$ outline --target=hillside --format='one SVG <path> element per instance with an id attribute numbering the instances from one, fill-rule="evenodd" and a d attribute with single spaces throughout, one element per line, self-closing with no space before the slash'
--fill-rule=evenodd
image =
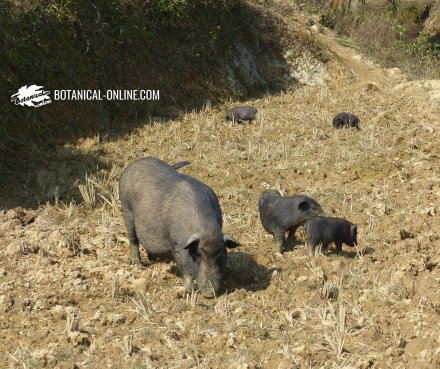
<path id="1" fill-rule="evenodd" d="M 116 138 L 98 134 L 50 147 L 45 167 L 38 172 L 38 186 L 17 186 L 20 195 L 44 199 L 41 206 L 21 205 L 19 196 L 10 203 L 20 207 L 0 212 L 0 347 L 0 368 L 268 368 L 439 368 L 440 258 L 439 208 L 440 186 L 440 80 L 411 80 L 397 69 L 384 69 L 357 52 L 338 43 L 333 32 L 317 26 L 307 27 L 309 18 L 281 0 L 274 2 L 287 21 L 315 40 L 328 58 L 325 68 L 328 77 L 315 85 L 259 96 L 244 102 L 205 107 L 169 120 L 154 120 Z M 117 183 L 122 169 L 135 160 L 152 154 L 170 163 L 187 160 L 192 163 L 181 170 L 214 188 L 223 209 L 224 230 L 243 244 L 230 254 L 231 274 L 227 281 L 228 292 L 214 299 L 205 299 L 197 293 L 187 294 L 175 272 L 175 263 L 150 261 L 142 251 L 143 266 L 128 265 L 129 250 L 118 200 Z M 257 206 L 260 192 L 271 187 L 287 195 L 306 193 L 320 202 L 326 214 L 345 218 L 359 225 L 358 248 L 344 247 L 341 257 L 332 252 L 312 258 L 307 252 L 303 232 L 299 229 L 297 246 L 291 251 L 278 255 L 276 244 L 260 225 Z M 258 120 L 251 124 L 227 125 L 223 113 L 230 106 L 244 103 L 258 108 Z M 362 130 L 335 130 L 330 123 L 334 115 L 341 111 L 351 111 L 360 117 Z"/>
<path id="2" fill-rule="evenodd" d="M 0 107 L 2 121 L 0 143 L 8 142 L 4 137 L 21 141 L 31 139 L 35 142 L 65 143 L 71 139 L 99 133 L 115 136 L 123 134 L 153 116 L 176 117 L 182 111 L 199 109 L 209 101 L 213 104 L 246 96 L 260 96 L 267 92 L 277 92 L 289 89 L 294 84 L 282 76 L 289 72 L 283 56 L 288 41 L 290 53 L 295 57 L 306 49 L 313 58 L 325 61 L 326 55 L 321 52 L 308 33 L 287 25 L 279 9 L 254 1 L 228 0 L 158 0 L 146 1 L 134 0 L 105 2 L 28 0 L 18 1 L 7 0 L 0 8 L 0 31 L 3 35 L 0 46 L 5 52 L 0 55 L 0 61 L 4 67 L 0 76 L 0 88 L 11 97 L 21 86 L 35 84 L 44 86 L 49 90 L 72 89 L 141 89 L 160 90 L 161 99 L 156 102 L 134 101 L 105 101 L 69 102 L 58 100 L 39 109 L 23 109 L 19 106 L 3 103 Z"/>
<path id="3" fill-rule="evenodd" d="M 320 78 L 320 73 L 329 57 L 308 30 L 297 23 L 291 9 L 257 1 L 224 0 L 220 1 L 184 0 L 123 1 L 103 2 L 76 1 L 72 2 L 38 0 L 8 1 L 0 7 L 0 31 L 4 36 L 0 41 L 0 62 L 3 66 L 0 76 L 0 87 L 6 96 L 0 105 L 0 169 L 4 174 L 0 179 L 0 203 L 12 208 L 17 204 L 34 207 L 56 198 L 51 189 L 58 187 L 57 196 L 64 201 L 71 201 L 75 180 L 105 164 L 100 155 L 85 155 L 69 147 L 79 139 L 96 136 L 117 140 L 149 121 L 166 121 L 205 106 L 215 106 L 224 102 L 290 90 L 299 84 L 297 78 L 309 84 Z M 157 91 L 161 98 L 157 101 L 111 100 L 69 101 L 56 99 L 54 90 L 97 90 L 104 93 L 109 90 L 144 90 Z M 53 101 L 43 107 L 25 107 L 12 103 L 11 98 L 20 88 L 35 84 L 48 90 Z M 60 155 L 70 161 L 67 172 L 52 178 L 58 160 L 52 160 Z M 315 76 L 303 71 L 316 69 Z M 292 15 L 286 18 L 286 9 Z M 24 192 L 15 190 L 24 187 Z"/>

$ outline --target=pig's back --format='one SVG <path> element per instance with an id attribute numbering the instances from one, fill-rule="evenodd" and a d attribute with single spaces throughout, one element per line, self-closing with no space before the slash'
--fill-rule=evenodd
<path id="1" fill-rule="evenodd" d="M 134 216 L 136 233 L 141 244 L 148 252 L 155 255 L 166 254 L 173 248 L 183 244 L 194 233 L 207 230 L 221 229 L 221 212 L 217 197 L 210 187 L 189 176 L 179 173 L 175 169 L 158 159 L 149 157 L 137 161 L 127 168 L 121 177 L 120 186 L 120 197 L 122 205 L 131 210 Z"/>

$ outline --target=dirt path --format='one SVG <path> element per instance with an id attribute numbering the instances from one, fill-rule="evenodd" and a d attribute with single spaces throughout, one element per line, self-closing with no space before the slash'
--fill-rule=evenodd
<path id="1" fill-rule="evenodd" d="M 370 60 L 360 54 L 354 49 L 341 45 L 330 31 L 326 30 L 324 34 L 320 34 L 319 38 L 325 47 L 333 52 L 340 67 L 342 65 L 348 69 L 348 75 L 354 77 L 353 82 L 362 85 L 369 83 L 374 83 L 382 88 L 389 87 L 393 82 L 390 78 L 387 70 L 380 67 Z"/>

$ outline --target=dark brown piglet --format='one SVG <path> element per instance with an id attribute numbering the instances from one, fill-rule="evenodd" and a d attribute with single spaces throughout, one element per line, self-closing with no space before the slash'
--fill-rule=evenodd
<path id="1" fill-rule="evenodd" d="M 335 243 L 337 253 L 341 253 L 343 244 L 353 247 L 357 244 L 357 226 L 354 224 L 342 218 L 334 218 L 321 216 L 317 216 L 310 219 L 305 223 L 304 228 L 308 239 L 309 247 L 312 256 L 315 256 L 317 247 L 320 243 L 325 250 L 331 243 Z"/>
<path id="2" fill-rule="evenodd" d="M 354 127 L 360 130 L 359 126 L 360 122 L 359 118 L 355 115 L 351 113 L 346 112 L 342 112 L 340 113 L 334 117 L 333 122 L 333 126 L 338 129 L 340 128 L 347 127 Z"/>
<path id="3" fill-rule="evenodd" d="M 247 106 L 243 106 L 241 107 L 236 107 L 231 109 L 226 112 L 226 121 L 230 121 L 239 123 L 239 122 L 243 121 L 247 121 L 250 123 L 251 121 L 256 119 L 257 108 Z"/>

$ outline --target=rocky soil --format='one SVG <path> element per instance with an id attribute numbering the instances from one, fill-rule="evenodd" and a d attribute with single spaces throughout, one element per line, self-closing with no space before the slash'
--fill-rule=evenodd
<path id="1" fill-rule="evenodd" d="M 333 57 L 326 67 L 330 79 L 319 85 L 302 87 L 291 92 L 246 102 L 258 108 L 258 119 L 254 124 L 226 125 L 223 113 L 227 106 L 189 113 L 174 121 L 152 122 L 116 141 L 96 136 L 59 149 L 64 154 L 48 165 L 48 172 L 57 177 L 68 176 L 69 159 L 67 152 L 83 153 L 84 157 L 99 156 L 104 164 L 85 178 L 77 178 L 82 201 L 53 201 L 36 209 L 21 207 L 0 211 L 0 368 L 403 368 L 440 368 L 440 247 L 439 218 L 440 178 L 440 81 L 408 81 L 398 70 L 386 70 L 337 43 L 330 32 L 315 26 L 309 29 Z M 243 245 L 230 255 L 226 294 L 207 300 L 196 292 L 186 293 L 171 261 L 153 262 L 142 252 L 143 266 L 128 265 L 129 252 L 118 199 L 117 182 L 122 169 L 133 160 L 149 154 L 170 162 L 189 160 L 192 164 L 180 170 L 209 184 L 219 196 L 224 215 L 224 230 L 239 240 Z M 345 247 L 342 257 L 331 250 L 312 259 L 308 253 L 302 230 L 298 231 L 296 248 L 280 255 L 272 238 L 263 230 L 258 217 L 257 203 L 260 192 L 271 187 L 287 195 L 304 193 L 318 199 L 327 215 L 347 218 L 359 226 L 358 248 Z M 330 120 L 339 111 L 351 111 L 359 116 L 362 130 L 334 130 Z M 307 17 L 296 15 L 306 28 Z"/>

